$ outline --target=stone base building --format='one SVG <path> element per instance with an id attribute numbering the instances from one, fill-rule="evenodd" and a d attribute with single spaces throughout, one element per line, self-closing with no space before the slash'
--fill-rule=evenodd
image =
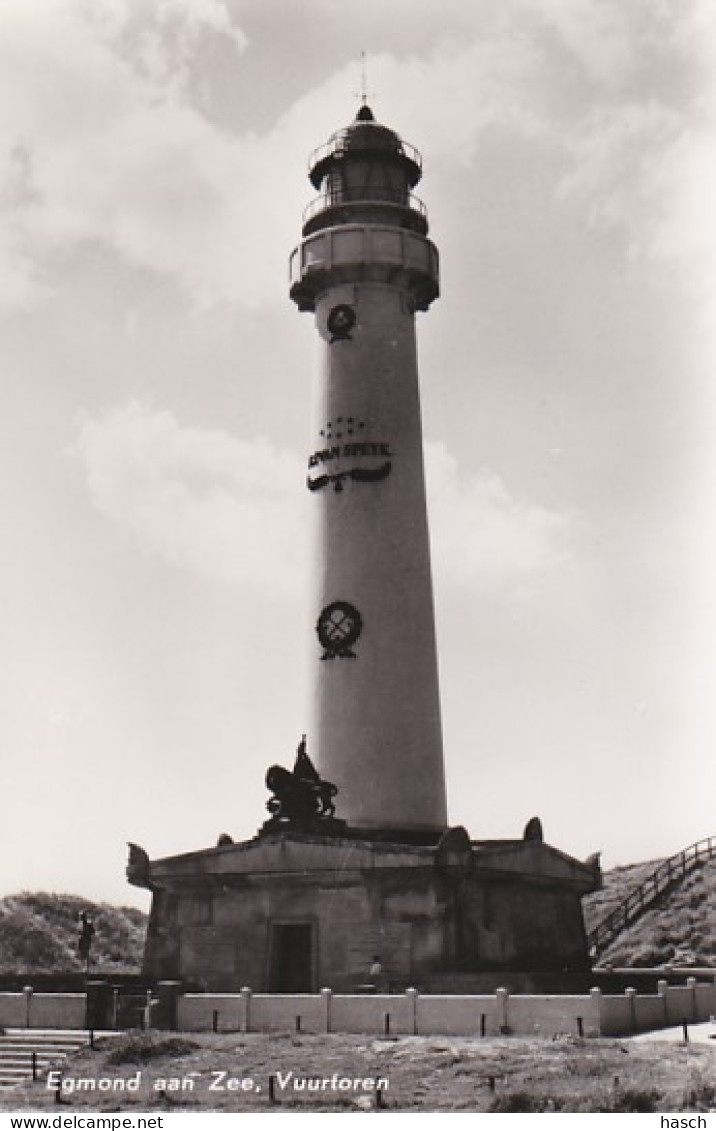
<path id="1" fill-rule="evenodd" d="M 436 844 L 397 843 L 350 834 L 334 835 L 277 830 L 244 842 L 152 861 L 139 849 L 133 848 L 128 869 L 129 882 L 153 891 L 143 973 L 153 979 L 175 978 L 209 991 L 235 991 L 247 985 L 258 992 L 315 992 L 325 986 L 341 992 L 357 992 L 376 980 L 369 972 L 378 958 L 384 987 L 397 990 L 411 985 L 426 991 L 483 985 L 488 972 L 566 973 L 590 970 L 580 897 L 600 885 L 598 860 L 581 863 L 537 839 L 472 842 L 463 828 L 449 829 Z"/>

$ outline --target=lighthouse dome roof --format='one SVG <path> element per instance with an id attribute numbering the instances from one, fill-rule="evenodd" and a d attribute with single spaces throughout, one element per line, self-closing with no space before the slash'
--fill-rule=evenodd
<path id="1" fill-rule="evenodd" d="M 400 150 L 401 140 L 396 132 L 377 122 L 371 109 L 367 104 L 362 104 L 353 122 L 343 133 L 343 143 L 345 148 L 354 151 L 358 149 L 381 149 L 395 152 Z"/>
<path id="2" fill-rule="evenodd" d="M 374 115 L 371 108 L 365 103 L 363 103 L 356 114 L 356 121 L 375 121 Z"/>
<path id="3" fill-rule="evenodd" d="M 313 152 L 309 159 L 309 177 L 314 186 L 319 188 L 324 177 L 334 165 L 336 161 L 348 156 L 356 158 L 383 159 L 400 163 L 405 170 L 408 182 L 412 188 L 420 178 L 422 161 L 419 152 L 402 140 L 397 132 L 377 122 L 371 108 L 364 103 L 349 126 L 332 134 L 327 143 Z"/>

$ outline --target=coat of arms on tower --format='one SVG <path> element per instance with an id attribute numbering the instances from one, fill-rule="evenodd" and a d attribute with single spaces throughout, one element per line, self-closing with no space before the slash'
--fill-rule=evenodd
<path id="1" fill-rule="evenodd" d="M 356 315 L 353 307 L 347 304 L 338 304 L 330 310 L 327 320 L 327 328 L 331 336 L 328 344 L 341 340 L 351 340 L 351 331 L 356 323 Z"/>
<path id="2" fill-rule="evenodd" d="M 352 649 L 362 630 L 362 618 L 357 608 L 347 601 L 335 601 L 326 606 L 322 611 L 317 622 L 317 634 L 324 651 L 321 660 L 328 660 L 336 658 L 357 658 Z"/>

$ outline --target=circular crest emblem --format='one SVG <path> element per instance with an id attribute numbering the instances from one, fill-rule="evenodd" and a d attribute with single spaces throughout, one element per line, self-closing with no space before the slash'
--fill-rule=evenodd
<path id="1" fill-rule="evenodd" d="M 326 606 L 319 616 L 316 628 L 319 640 L 324 650 L 322 660 L 332 659 L 336 657 L 347 658 L 356 658 L 352 649 L 362 630 L 362 618 L 357 608 L 347 601 L 335 601 Z"/>
<path id="2" fill-rule="evenodd" d="M 356 315 L 353 307 L 347 304 L 340 304 L 335 306 L 330 310 L 327 321 L 327 327 L 331 336 L 330 341 L 331 344 L 338 340 L 351 340 L 351 331 L 354 327 L 356 323 Z"/>

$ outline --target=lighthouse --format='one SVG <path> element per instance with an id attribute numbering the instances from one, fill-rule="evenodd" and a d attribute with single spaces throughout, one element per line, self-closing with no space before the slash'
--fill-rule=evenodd
<path id="1" fill-rule="evenodd" d="M 423 171 L 420 153 L 376 119 L 365 102 L 354 120 L 309 157 L 309 178 L 320 194 L 305 210 L 301 242 L 290 260 L 291 296 L 300 310 L 313 313 L 320 355 L 314 376 L 306 483 L 313 515 L 312 612 L 308 650 L 311 696 L 307 712 L 309 750 L 320 776 L 337 785 L 336 812 L 353 828 L 431 837 L 445 830 L 447 818 L 416 344 L 416 312 L 427 310 L 439 292 L 438 251 L 428 237 L 427 209 L 412 192 Z"/>
<path id="2" fill-rule="evenodd" d="M 153 893 L 143 968 L 146 978 L 163 979 L 167 1024 L 175 1024 L 181 982 L 227 994 L 222 1008 L 234 1009 L 232 993 L 311 994 L 323 987 L 342 993 L 364 992 L 377 956 L 393 990 L 418 987 L 423 994 L 491 991 L 506 984 L 533 992 L 537 986 L 589 988 L 589 958 L 580 897 L 601 884 L 598 857 L 579 862 L 545 843 L 540 819 L 531 817 L 519 835 L 488 842 L 447 823 L 435 632 L 425 492 L 415 324 L 439 294 L 438 253 L 428 237 L 427 212 L 412 192 L 421 177 L 421 155 L 389 128 L 378 123 L 364 100 L 354 121 L 311 155 L 308 174 L 319 195 L 305 211 L 301 241 L 290 258 L 290 294 L 300 311 L 313 313 L 319 347 L 304 476 L 313 525 L 312 608 L 305 641 L 311 689 L 292 771 L 284 764 L 290 751 L 269 752 L 267 818 L 249 840 L 237 841 L 223 831 L 213 846 L 154 859 L 138 844 L 130 844 L 127 879 Z M 255 998 L 251 1008 L 255 1024 L 275 1025 L 274 998 Z"/>

